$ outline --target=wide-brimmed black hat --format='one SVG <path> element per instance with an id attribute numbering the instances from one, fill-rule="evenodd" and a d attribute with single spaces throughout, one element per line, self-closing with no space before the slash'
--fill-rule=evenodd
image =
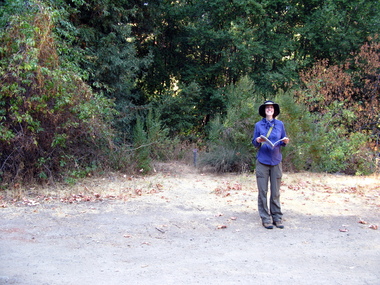
<path id="1" fill-rule="evenodd" d="M 266 117 L 265 110 L 265 106 L 268 105 L 273 105 L 274 109 L 274 113 L 273 116 L 274 118 L 280 114 L 280 108 L 278 104 L 273 102 L 274 101 L 267 100 L 269 101 L 265 101 L 259 108 L 259 114 L 263 117 L 265 118 Z"/>

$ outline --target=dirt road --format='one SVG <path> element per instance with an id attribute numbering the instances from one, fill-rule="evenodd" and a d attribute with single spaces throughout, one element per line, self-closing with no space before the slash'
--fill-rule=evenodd
<path id="1" fill-rule="evenodd" d="M 100 179 L 88 179 L 71 188 L 71 196 L 46 192 L 43 196 L 26 196 L 17 203 L 3 198 L 0 202 L 0 284 L 46 285 L 83 284 L 295 284 L 380 284 L 380 230 L 375 229 L 380 223 L 380 183 L 377 177 L 351 177 L 339 175 L 304 174 L 285 174 L 282 187 L 282 199 L 285 229 L 268 230 L 262 227 L 257 212 L 255 178 L 253 174 L 233 175 L 204 175 L 188 166 L 169 164 L 159 166 L 155 175 L 143 178 L 138 178 L 117 174 Z"/>

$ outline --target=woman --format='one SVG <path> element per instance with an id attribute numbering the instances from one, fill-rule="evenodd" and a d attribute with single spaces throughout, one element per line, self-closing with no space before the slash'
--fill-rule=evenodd
<path id="1" fill-rule="evenodd" d="M 259 114 L 264 118 L 256 123 L 255 126 L 252 142 L 258 149 L 256 165 L 256 174 L 258 190 L 258 210 L 264 227 L 268 229 L 273 229 L 273 225 L 279 228 L 283 229 L 282 216 L 280 200 L 280 188 L 282 173 L 282 160 L 281 147 L 285 146 L 290 141 L 287 137 L 284 125 L 282 121 L 275 119 L 280 113 L 280 106 L 272 101 L 267 101 L 259 107 Z M 270 183 L 270 199 L 269 208 L 267 199 L 268 195 L 268 180 Z M 273 143 L 277 142 L 274 147 L 268 144 L 263 137 L 266 137 Z"/>

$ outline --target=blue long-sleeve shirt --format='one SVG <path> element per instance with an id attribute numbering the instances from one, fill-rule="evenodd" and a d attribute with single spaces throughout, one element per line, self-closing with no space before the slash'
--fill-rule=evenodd
<path id="1" fill-rule="evenodd" d="M 252 144 L 256 147 L 260 147 L 259 152 L 258 150 L 257 157 L 258 161 L 264 164 L 273 166 L 278 164 L 282 161 L 281 146 L 287 145 L 283 142 L 281 142 L 272 149 L 269 145 L 259 143 L 255 140 L 262 135 L 266 137 L 270 127 L 273 126 L 273 128 L 268 138 L 272 143 L 274 143 L 282 138 L 286 137 L 286 133 L 284 125 L 282 121 L 275 119 L 269 121 L 265 118 L 256 123 L 252 140 Z"/>

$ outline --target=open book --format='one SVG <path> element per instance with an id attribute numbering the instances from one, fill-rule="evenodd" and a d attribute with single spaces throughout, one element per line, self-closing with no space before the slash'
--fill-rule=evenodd
<path id="1" fill-rule="evenodd" d="M 282 141 L 286 139 L 286 137 L 283 138 L 279 140 L 274 143 L 273 143 L 266 137 L 262 135 L 259 137 L 263 139 L 266 141 L 262 143 L 269 145 L 269 147 L 270 145 L 272 149 Z"/>

